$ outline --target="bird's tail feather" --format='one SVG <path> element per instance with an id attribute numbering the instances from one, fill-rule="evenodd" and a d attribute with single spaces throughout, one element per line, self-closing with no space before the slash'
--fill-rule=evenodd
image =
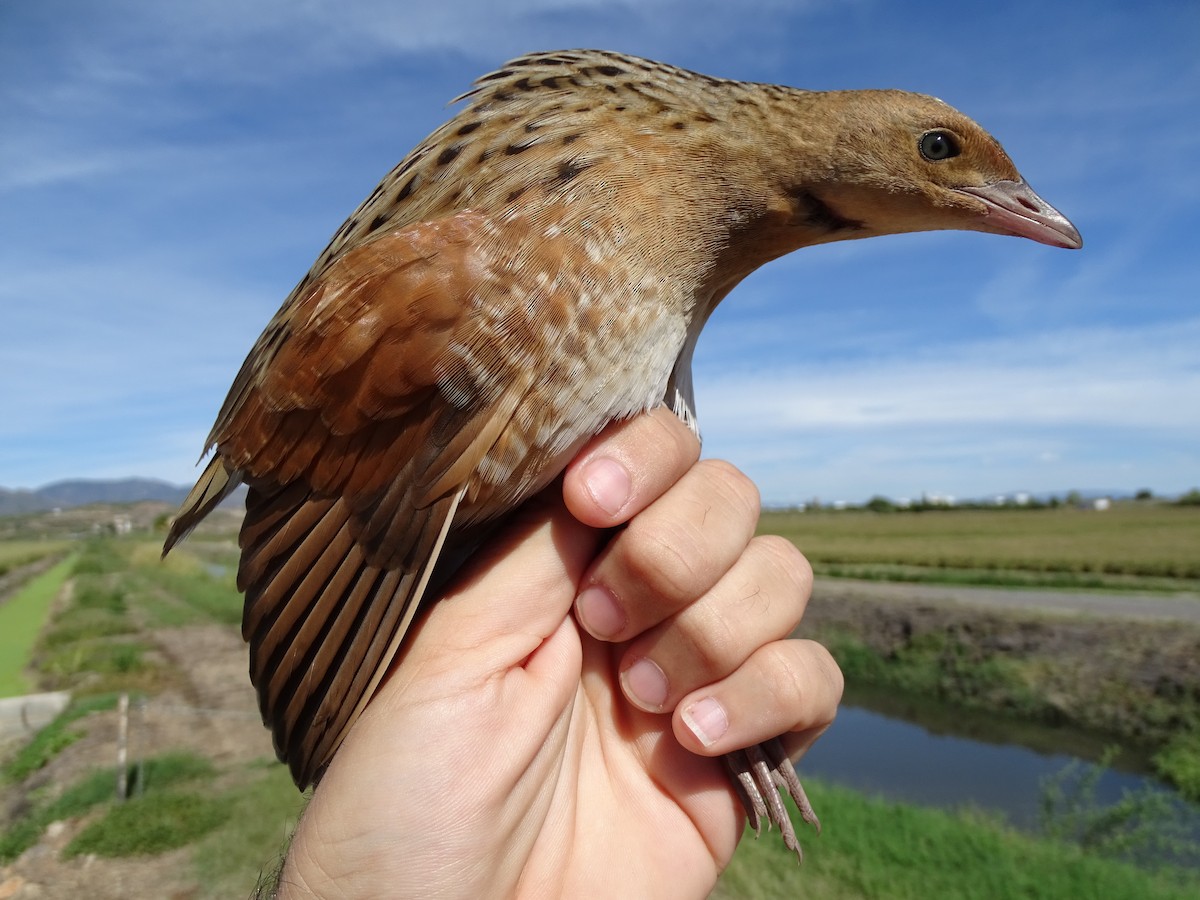
<path id="1" fill-rule="evenodd" d="M 215 508 L 242 483 L 242 471 L 229 467 L 222 457 L 218 455 L 213 457 L 182 504 L 172 523 L 163 547 L 163 557 L 181 540 L 194 529 L 205 516 Z"/>

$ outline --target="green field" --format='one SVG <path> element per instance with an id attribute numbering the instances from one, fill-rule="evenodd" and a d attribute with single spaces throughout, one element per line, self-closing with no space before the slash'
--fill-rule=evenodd
<path id="1" fill-rule="evenodd" d="M 71 571 L 73 560 L 68 558 L 32 579 L 0 605 L 0 697 L 19 696 L 33 689 L 24 674 L 30 660 L 30 654 L 53 601 Z"/>
<path id="2" fill-rule="evenodd" d="M 1200 589 L 1200 507 L 1128 502 L 1104 511 L 1069 509 L 938 510 L 918 512 L 825 511 L 766 511 L 758 531 L 785 536 L 803 550 L 818 573 L 833 576 L 903 580 L 938 580 L 1061 586 L 1188 590 Z"/>
<path id="3" fill-rule="evenodd" d="M 713 896 L 719 900 L 796 896 L 844 898 L 975 897 L 1200 897 L 1200 874 L 1142 870 L 1052 839 L 1019 834 L 980 814 L 933 811 L 869 798 L 815 781 L 807 784 L 826 826 L 823 836 L 803 835 L 808 861 L 799 868 L 773 833 L 745 840 Z M 63 721 L 10 762 L 8 790 L 29 781 L 65 747 L 83 739 L 91 711 L 111 709 L 117 690 L 152 695 L 187 683 L 179 663 L 153 651 L 155 630 L 202 625 L 237 629 L 242 603 L 233 583 L 238 555 L 230 533 L 192 539 L 164 562 L 159 560 L 160 536 L 98 539 L 76 546 L 77 555 L 24 586 L 33 600 L 0 605 L 0 617 L 18 610 L 40 687 L 75 690 L 76 704 Z M 1089 584 L 1186 589 L 1200 586 L 1200 509 L 1129 503 L 1105 512 L 1070 510 L 933 511 L 920 513 L 820 512 L 764 514 L 761 531 L 785 534 L 802 548 L 819 571 L 865 577 L 1000 579 L 1063 579 L 1069 587 Z M 120 813 L 108 797 L 112 771 L 89 775 L 53 794 L 31 792 L 21 818 L 0 823 L 0 861 L 16 858 L 53 818 L 89 815 L 94 821 L 68 852 L 124 855 L 186 845 L 198 897 L 246 896 L 259 872 L 275 861 L 301 801 L 282 767 L 262 760 L 248 765 L 161 758 L 158 786 Z M 49 599 L 68 575 L 72 580 L 72 600 L 46 621 Z M 38 544 L 0 545 L 0 559 L 26 559 Z M 148 851 L 144 822 L 165 822 Z M 941 661 L 948 655 L 943 645 L 923 647 Z M 0 641 L 18 632 L 0 618 Z M 1185 765 L 1194 765 L 1200 751 L 1183 749 Z M 200 809 L 195 820 L 180 818 L 180 809 Z M 13 657 L 6 644 L 0 659 Z"/>
<path id="4" fill-rule="evenodd" d="M 0 577 L 16 568 L 31 563 L 48 556 L 62 553 L 70 546 L 68 542 L 60 541 L 38 540 L 9 540 L 0 542 Z"/>

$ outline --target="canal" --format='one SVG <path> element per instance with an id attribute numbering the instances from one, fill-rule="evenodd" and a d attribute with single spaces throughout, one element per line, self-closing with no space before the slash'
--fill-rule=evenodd
<path id="1" fill-rule="evenodd" d="M 800 762 L 801 775 L 813 775 L 867 794 L 906 803 L 952 809 L 970 807 L 999 814 L 1014 826 L 1027 831 L 1039 832 L 1042 784 L 1073 763 L 1083 767 L 1098 760 L 1113 740 L 1069 730 L 1016 722 L 993 715 L 967 712 L 850 689 L 835 723 Z M 1184 802 L 1172 788 L 1152 776 L 1147 756 L 1129 751 L 1119 753 L 1096 782 L 1094 800 L 1102 806 L 1117 803 L 1126 793 L 1151 790 L 1168 794 L 1173 823 L 1200 845 L 1200 807 Z M 1181 861 L 1200 867 L 1200 848 Z"/>

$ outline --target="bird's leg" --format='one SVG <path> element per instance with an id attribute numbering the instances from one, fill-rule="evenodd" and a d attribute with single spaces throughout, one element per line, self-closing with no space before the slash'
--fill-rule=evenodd
<path id="1" fill-rule="evenodd" d="M 733 786 L 746 812 L 750 826 L 755 830 L 756 837 L 761 834 L 763 818 L 767 816 L 766 805 L 757 786 L 745 751 L 739 750 L 727 754 L 722 757 Z"/>
<path id="2" fill-rule="evenodd" d="M 799 861 L 803 862 L 803 853 L 780 792 L 785 788 L 796 804 L 802 820 L 811 825 L 820 833 L 820 823 L 811 805 L 780 740 L 776 738 L 762 744 L 728 754 L 723 758 L 733 784 L 746 811 L 749 823 L 757 835 L 761 834 L 764 817 L 768 828 L 773 824 L 780 829 L 785 845 L 796 854 Z"/>

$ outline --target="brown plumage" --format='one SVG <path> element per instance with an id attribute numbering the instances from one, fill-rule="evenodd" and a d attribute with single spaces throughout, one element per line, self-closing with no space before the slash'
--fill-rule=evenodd
<path id="1" fill-rule="evenodd" d="M 266 328 L 237 376 L 208 441 L 216 452 L 173 524 L 166 550 L 241 482 L 249 485 L 239 582 L 246 595 L 243 633 L 251 648 L 251 676 L 280 755 L 301 787 L 314 782 L 371 696 L 404 636 L 431 577 L 436 584 L 475 547 L 484 529 L 550 482 L 586 440 L 607 424 L 665 402 L 695 428 L 690 368 L 695 341 L 714 306 L 748 273 L 775 257 L 810 244 L 919 230 L 964 229 L 1022 236 L 1063 248 L 1082 245 L 1074 227 L 1028 187 L 999 144 L 970 120 L 937 99 L 897 91 L 819 92 L 717 79 L 613 52 L 566 51 L 530 55 L 478 80 L 461 112 L 410 153 L 345 223 Z M 790 765 L 776 742 L 729 760 L 752 823 L 770 819 L 798 846 L 771 779 L 775 769 L 815 824 Z"/>

